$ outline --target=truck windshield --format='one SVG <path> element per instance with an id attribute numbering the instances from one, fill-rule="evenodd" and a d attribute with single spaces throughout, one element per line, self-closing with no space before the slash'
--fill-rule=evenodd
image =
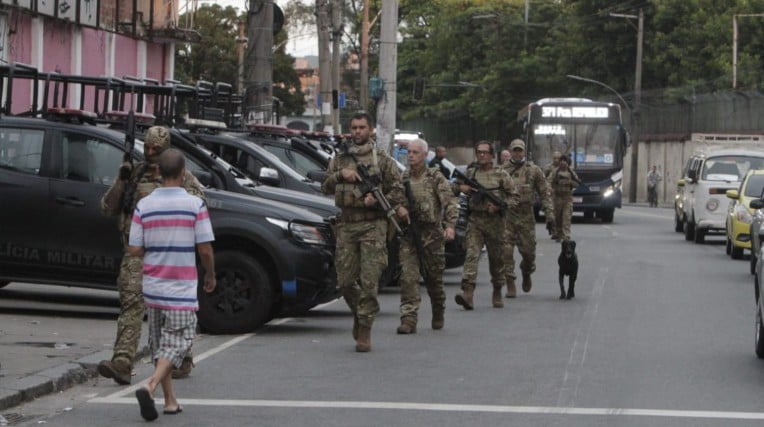
<path id="1" fill-rule="evenodd" d="M 708 158 L 705 163 L 701 177 L 702 180 L 717 181 L 739 181 L 751 169 L 760 169 L 764 162 L 764 158 L 749 156 L 721 156 Z"/>

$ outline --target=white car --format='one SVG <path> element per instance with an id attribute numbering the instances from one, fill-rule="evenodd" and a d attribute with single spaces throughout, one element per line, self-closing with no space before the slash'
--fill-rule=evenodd
<path id="1" fill-rule="evenodd" d="M 726 210 L 728 203 L 725 191 L 739 188 L 741 180 L 750 169 L 761 169 L 764 165 L 764 151 L 758 151 L 742 149 L 725 149 L 692 156 L 684 176 L 683 205 L 684 232 L 686 240 L 693 240 L 697 243 L 703 243 L 707 235 L 712 234 L 722 235 L 726 233 Z"/>

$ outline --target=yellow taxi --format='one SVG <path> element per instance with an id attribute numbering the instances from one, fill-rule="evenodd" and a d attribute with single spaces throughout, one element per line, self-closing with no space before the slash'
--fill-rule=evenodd
<path id="1" fill-rule="evenodd" d="M 764 187 L 764 170 L 750 170 L 745 176 L 738 190 L 727 190 L 726 195 L 730 200 L 726 221 L 726 253 L 734 259 L 742 259 L 745 250 L 751 250 L 751 245 L 750 226 L 754 210 L 749 207 L 751 200 L 761 198 Z"/>

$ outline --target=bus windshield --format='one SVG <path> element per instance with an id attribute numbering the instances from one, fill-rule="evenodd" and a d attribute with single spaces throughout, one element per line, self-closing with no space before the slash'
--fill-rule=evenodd
<path id="1" fill-rule="evenodd" d="M 577 169 L 620 168 L 622 160 L 619 126 L 615 124 L 594 124 L 590 123 L 566 124 L 554 124 L 545 123 L 534 125 L 531 133 L 534 160 L 537 164 L 544 165 L 551 163 L 553 151 L 558 151 L 562 153 L 573 153 L 573 166 Z"/>

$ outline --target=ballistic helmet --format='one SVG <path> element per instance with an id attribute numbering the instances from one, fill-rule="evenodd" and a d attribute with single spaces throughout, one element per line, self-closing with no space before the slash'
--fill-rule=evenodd
<path id="1" fill-rule="evenodd" d="M 169 131 L 165 127 L 161 126 L 153 126 L 148 129 L 145 135 L 144 140 L 145 144 L 149 146 L 153 146 L 156 150 L 157 155 L 161 153 L 170 147 L 170 136 Z"/>

